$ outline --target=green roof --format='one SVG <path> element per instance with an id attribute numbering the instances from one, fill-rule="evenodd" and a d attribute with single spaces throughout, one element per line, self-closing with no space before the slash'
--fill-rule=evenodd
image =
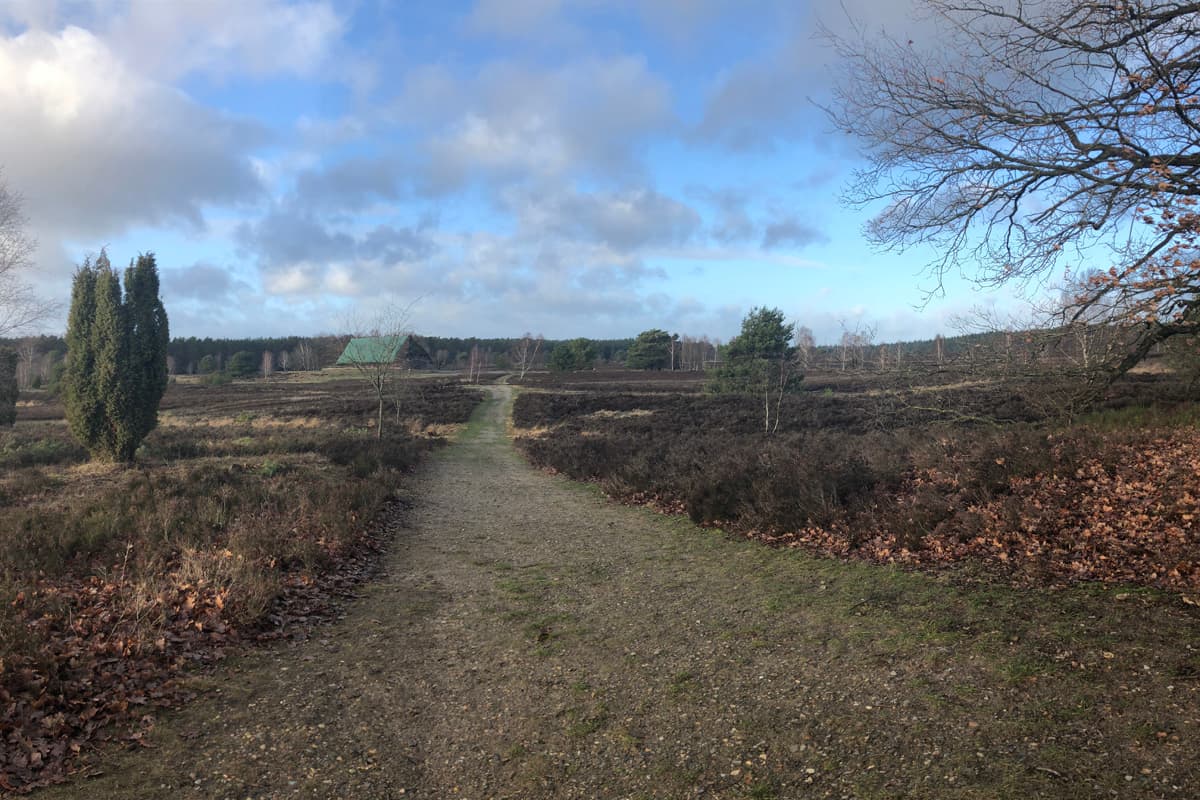
<path id="1" fill-rule="evenodd" d="M 352 338 L 337 361 L 337 365 L 371 364 L 390 363 L 395 361 L 401 349 L 407 340 L 408 336 L 388 337 L 374 337 Z"/>

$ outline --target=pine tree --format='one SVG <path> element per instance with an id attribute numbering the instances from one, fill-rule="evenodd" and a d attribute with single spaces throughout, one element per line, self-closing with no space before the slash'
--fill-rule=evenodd
<path id="1" fill-rule="evenodd" d="M 726 361 L 710 378 L 706 389 L 715 393 L 736 393 L 761 396 L 764 415 L 764 432 L 771 433 L 779 429 L 784 395 L 798 390 L 803 377 L 795 362 L 796 348 L 791 345 L 794 327 L 786 323 L 784 314 L 779 308 L 755 308 L 743 319 L 741 333 L 731 341 L 725 351 Z"/>
<path id="2" fill-rule="evenodd" d="M 626 366 L 631 369 L 650 370 L 661 370 L 671 366 L 671 356 L 672 336 L 667 332 L 660 329 L 651 329 L 638 334 L 637 338 L 629 348 L 626 359 Z"/>

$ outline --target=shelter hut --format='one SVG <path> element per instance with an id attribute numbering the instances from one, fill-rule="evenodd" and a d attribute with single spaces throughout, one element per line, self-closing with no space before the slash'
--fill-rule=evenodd
<path id="1" fill-rule="evenodd" d="M 432 358 L 424 344 L 419 338 L 413 335 L 397 335 L 393 336 L 357 337 L 350 340 L 335 363 L 340 366 L 356 366 L 382 364 L 391 364 L 395 367 L 409 369 L 427 369 L 432 367 Z"/>

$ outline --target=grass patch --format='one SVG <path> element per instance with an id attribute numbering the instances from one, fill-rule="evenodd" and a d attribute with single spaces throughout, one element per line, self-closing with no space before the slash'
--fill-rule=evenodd
<path id="1" fill-rule="evenodd" d="M 610 718 L 609 709 L 604 702 L 596 701 L 584 707 L 573 707 L 566 709 L 563 713 L 567 722 L 566 731 L 569 736 L 576 739 L 590 737 L 606 727 Z"/>

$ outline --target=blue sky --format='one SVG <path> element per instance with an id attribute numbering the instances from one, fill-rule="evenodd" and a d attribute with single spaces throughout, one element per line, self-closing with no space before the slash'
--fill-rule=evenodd
<path id="1" fill-rule="evenodd" d="M 66 298 L 74 264 L 104 245 L 118 264 L 147 249 L 158 255 L 166 304 L 175 335 L 228 336 L 337 332 L 391 304 L 413 305 L 414 327 L 438 335 L 630 336 L 650 326 L 728 339 L 751 306 L 777 306 L 830 342 L 847 326 L 874 325 L 881 339 L 918 338 L 952 330 L 948 319 L 976 305 L 1009 305 L 1011 296 L 979 292 L 957 278 L 924 306 L 928 252 L 880 253 L 865 245 L 860 232 L 871 211 L 846 208 L 838 199 L 858 158 L 854 143 L 837 136 L 818 109 L 831 81 L 833 54 L 814 37 L 819 20 L 835 30 L 847 25 L 842 3 L 702 0 L 486 0 L 460 3 L 249 0 L 0 0 L 0 73 L 15 77 L 0 84 L 0 169 L 9 188 L 23 194 L 31 231 L 39 241 L 36 282 L 43 294 Z M 904 2 L 845 2 L 850 14 L 900 35 L 921 35 Z"/>

